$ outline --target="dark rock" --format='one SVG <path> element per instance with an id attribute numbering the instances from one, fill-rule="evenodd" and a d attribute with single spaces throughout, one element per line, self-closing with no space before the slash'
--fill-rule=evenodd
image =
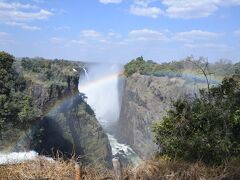
<path id="1" fill-rule="evenodd" d="M 74 155 L 80 158 L 83 163 L 89 163 L 93 162 L 97 160 L 102 163 L 105 162 L 110 163 L 111 159 L 111 148 L 109 144 L 108 139 L 106 135 L 98 122 L 95 117 L 93 112 L 89 106 L 83 101 L 79 95 L 75 96 L 77 97 L 72 98 L 61 104 L 53 110 L 46 115 L 41 122 L 40 129 L 44 129 L 44 133 L 41 137 L 41 143 L 36 148 L 37 151 L 47 155 L 56 154 L 58 150 L 63 153 L 66 157 L 70 157 Z"/>

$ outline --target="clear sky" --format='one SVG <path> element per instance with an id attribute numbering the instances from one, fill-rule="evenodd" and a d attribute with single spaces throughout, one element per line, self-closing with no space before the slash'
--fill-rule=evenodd
<path id="1" fill-rule="evenodd" d="M 31 57 L 39 56 L 47 58 L 58 58 L 87 61 L 109 62 L 126 62 L 139 56 L 160 62 L 174 60 L 178 60 L 190 55 L 208 57 L 210 61 L 215 61 L 221 58 L 226 58 L 235 61 L 240 61 L 240 0 L 0 0 L 0 49 L 9 52 L 18 57 L 28 56 Z"/>

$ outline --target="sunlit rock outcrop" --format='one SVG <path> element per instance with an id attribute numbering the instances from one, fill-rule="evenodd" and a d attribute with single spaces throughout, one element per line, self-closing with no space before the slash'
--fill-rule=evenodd
<path id="1" fill-rule="evenodd" d="M 136 73 L 131 76 L 126 78 L 124 87 L 123 92 L 122 106 L 120 114 L 119 125 L 120 133 L 123 138 L 142 158 L 146 159 L 150 157 L 156 151 L 156 147 L 153 141 L 153 135 L 151 132 L 151 126 L 153 122 L 161 119 L 169 108 L 171 104 L 171 100 L 180 96 L 185 95 L 193 95 L 199 87 L 195 83 L 190 83 L 183 78 L 179 77 L 170 77 L 166 76 L 160 77 L 155 76 L 141 75 Z"/>

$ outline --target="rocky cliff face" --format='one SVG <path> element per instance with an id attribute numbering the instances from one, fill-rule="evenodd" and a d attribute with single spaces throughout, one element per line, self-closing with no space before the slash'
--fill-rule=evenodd
<path id="1" fill-rule="evenodd" d="M 97 160 L 102 163 L 109 163 L 111 159 L 111 148 L 109 144 L 108 139 L 102 128 L 96 119 L 94 113 L 90 107 L 83 100 L 79 95 L 77 95 L 66 100 L 56 107 L 55 107 L 46 115 L 44 117 L 39 126 L 40 131 L 37 132 L 38 136 L 35 138 L 34 142 L 40 141 L 35 148 L 38 152 L 41 152 L 46 155 L 56 154 L 58 150 L 59 151 L 63 152 L 66 157 L 74 155 L 80 157 L 80 161 L 84 163 L 89 163 L 93 162 Z"/>
<path id="2" fill-rule="evenodd" d="M 62 152 L 65 157 L 73 155 L 84 157 L 80 160 L 84 162 L 93 162 L 97 160 L 102 163 L 103 162 L 109 163 L 111 159 L 111 148 L 107 137 L 97 120 L 94 113 L 81 96 L 79 96 L 78 88 L 79 72 L 71 72 L 71 74 L 67 74 L 63 76 L 60 83 L 57 82 L 39 81 L 29 76 L 26 79 L 26 91 L 32 98 L 34 106 L 37 110 L 38 117 L 33 127 L 24 131 L 15 129 L 17 133 L 7 140 L 10 145 L 7 149 L 9 151 L 25 151 L 33 149 L 43 154 L 52 155 L 58 151 Z M 33 77 L 37 77 L 36 72 Z"/>
<path id="3" fill-rule="evenodd" d="M 79 74 L 77 73 L 73 76 L 66 76 L 65 79 L 67 85 L 60 84 L 54 83 L 46 85 L 48 83 L 46 80 L 45 84 L 36 82 L 31 79 L 28 79 L 26 85 L 27 83 L 27 88 L 28 94 L 30 94 L 33 100 L 33 102 L 34 106 L 38 109 L 40 114 L 44 114 L 45 111 L 48 111 L 49 108 L 55 104 L 58 100 L 65 99 L 68 97 L 75 95 L 78 93 L 78 86 Z"/>
<path id="4" fill-rule="evenodd" d="M 156 147 L 153 141 L 153 135 L 151 132 L 151 126 L 153 122 L 161 119 L 169 108 L 171 104 L 172 99 L 184 95 L 193 95 L 197 88 L 195 85 L 188 82 L 182 78 L 178 77 L 163 77 L 149 76 L 137 74 L 133 74 L 131 77 L 126 78 L 122 96 L 123 98 L 122 102 L 122 106 L 120 115 L 119 124 L 120 131 L 124 140 L 144 159 L 149 158 L 156 149 Z"/>

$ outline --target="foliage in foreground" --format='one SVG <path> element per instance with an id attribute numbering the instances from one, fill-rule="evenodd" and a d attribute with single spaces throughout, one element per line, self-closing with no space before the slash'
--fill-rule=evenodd
<path id="1" fill-rule="evenodd" d="M 220 85 L 210 88 L 209 92 L 206 90 L 201 90 L 199 97 L 193 100 L 184 99 L 180 99 L 173 103 L 173 107 L 164 118 L 153 126 L 153 131 L 155 135 L 155 140 L 161 149 L 160 153 L 174 159 L 182 159 L 188 161 L 196 161 L 200 160 L 206 163 L 213 164 L 219 164 L 232 159 L 240 159 L 240 79 L 239 74 L 230 78 L 225 78 Z"/>
<path id="2" fill-rule="evenodd" d="M 23 77 L 18 74 L 12 67 L 15 60 L 13 56 L 9 54 L 4 52 L 0 52 L 0 134 L 7 129 L 13 127 L 24 128 L 28 125 L 34 120 L 35 116 L 35 111 L 32 107 L 32 102 L 31 97 L 26 94 L 25 91 L 26 86 L 26 82 Z"/>

